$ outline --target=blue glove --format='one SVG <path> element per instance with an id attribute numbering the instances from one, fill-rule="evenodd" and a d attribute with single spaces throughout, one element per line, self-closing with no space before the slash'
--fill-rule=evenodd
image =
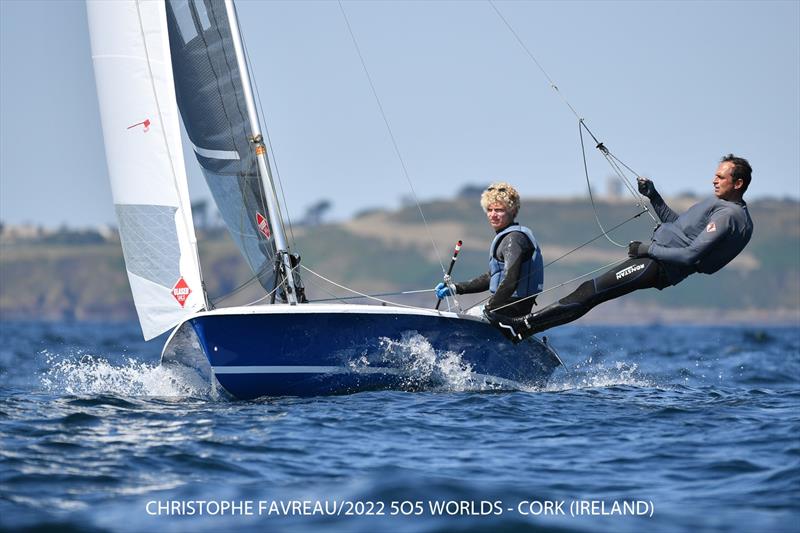
<path id="1" fill-rule="evenodd" d="M 447 296 L 451 296 L 452 292 L 450 288 L 443 283 L 439 283 L 434 289 L 438 298 L 443 300 Z"/>

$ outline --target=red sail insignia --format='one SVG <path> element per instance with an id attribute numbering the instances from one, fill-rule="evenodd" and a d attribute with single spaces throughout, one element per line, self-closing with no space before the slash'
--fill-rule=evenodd
<path id="1" fill-rule="evenodd" d="M 142 131 L 146 133 L 147 132 L 149 131 L 149 127 L 151 123 L 149 119 L 145 119 L 144 121 L 134 124 L 128 127 L 127 129 L 131 129 L 138 126 L 143 126 Z"/>
<path id="2" fill-rule="evenodd" d="M 256 215 L 256 221 L 260 232 L 268 239 L 270 238 L 271 232 L 266 218 L 257 212 Z"/>
<path id="3" fill-rule="evenodd" d="M 175 285 L 172 290 L 172 294 L 181 307 L 184 307 L 185 303 L 192 291 L 191 290 L 188 285 L 182 276 Z"/>

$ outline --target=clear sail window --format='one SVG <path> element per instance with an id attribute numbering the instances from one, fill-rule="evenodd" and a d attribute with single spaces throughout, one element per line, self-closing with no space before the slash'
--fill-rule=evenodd
<path id="1" fill-rule="evenodd" d="M 191 13 L 191 9 L 189 4 L 189 0 L 178 0 L 172 2 L 173 10 L 184 44 L 188 44 L 193 39 L 198 36 L 197 30 Z"/>
<path id="2" fill-rule="evenodd" d="M 195 9 L 203 31 L 207 31 L 211 26 L 211 24 L 205 3 L 203 0 L 194 0 Z"/>

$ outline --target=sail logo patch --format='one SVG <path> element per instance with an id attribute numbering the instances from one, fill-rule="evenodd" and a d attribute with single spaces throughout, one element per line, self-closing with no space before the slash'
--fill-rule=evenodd
<path id="1" fill-rule="evenodd" d="M 266 218 L 257 212 L 256 215 L 256 220 L 259 231 L 268 239 L 270 238 L 271 232 Z"/>
<path id="2" fill-rule="evenodd" d="M 182 276 L 175 285 L 171 291 L 173 296 L 183 309 L 185 305 L 186 301 L 191 293 L 192 292 L 188 285 Z"/>
<path id="3" fill-rule="evenodd" d="M 151 122 L 148 118 L 143 121 L 132 125 L 127 128 L 129 130 L 138 126 L 142 126 L 142 132 L 146 133 L 147 131 L 148 133 Z"/>
<path id="4" fill-rule="evenodd" d="M 716 230 L 716 226 L 714 222 L 710 222 L 707 226 L 706 228 L 706 232 L 715 232 Z"/>

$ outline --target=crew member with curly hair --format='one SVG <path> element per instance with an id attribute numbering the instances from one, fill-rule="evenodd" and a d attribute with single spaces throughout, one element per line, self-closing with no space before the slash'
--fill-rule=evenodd
<path id="1" fill-rule="evenodd" d="M 496 234 L 489 248 L 489 271 L 469 281 L 451 284 L 440 283 L 435 289 L 437 296 L 441 299 L 454 293 L 459 294 L 477 293 L 489 290 L 492 294 L 484 309 L 502 315 L 511 317 L 522 316 L 530 313 L 537 294 L 543 290 L 543 262 L 541 250 L 531 230 L 515 221 L 520 208 L 520 197 L 515 188 L 506 182 L 493 183 L 482 193 L 480 203 L 487 216 L 490 225 Z"/>

